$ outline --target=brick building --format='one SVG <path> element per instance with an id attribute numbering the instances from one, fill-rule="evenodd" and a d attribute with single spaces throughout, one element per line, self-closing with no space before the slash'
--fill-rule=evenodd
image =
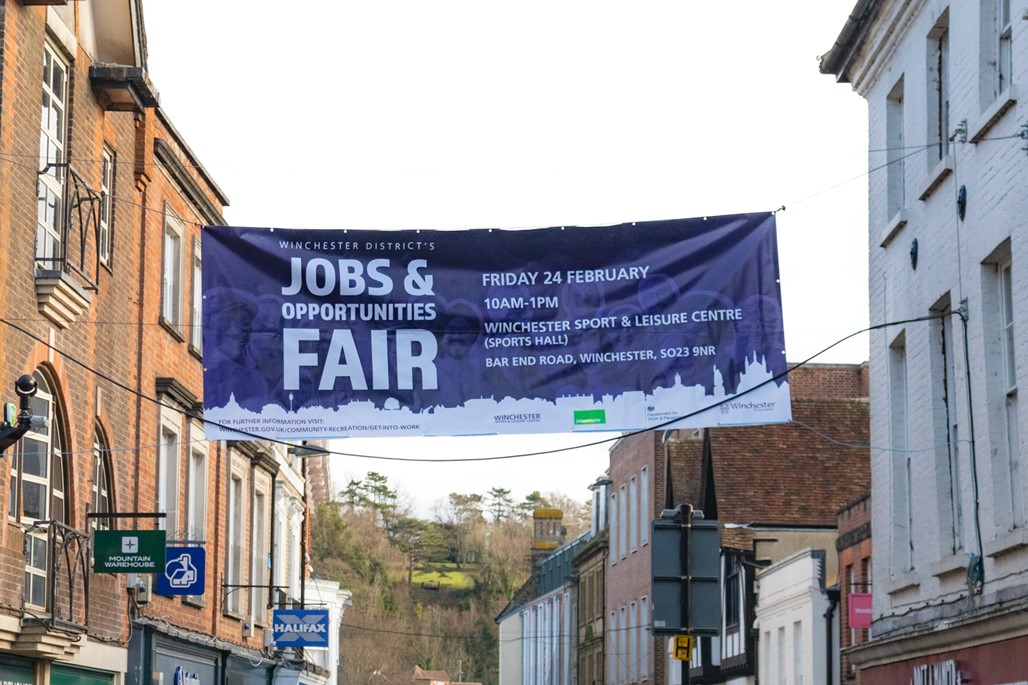
<path id="1" fill-rule="evenodd" d="M 1028 368 L 1023 322 L 1028 318 L 1025 247 L 1028 236 L 1028 199 L 1023 192 L 1028 176 L 1024 147 L 1026 108 L 1018 93 L 1028 75 L 1028 25 L 1024 0 L 913 3 L 883 0 L 859 0 L 821 63 L 821 72 L 835 76 L 867 101 L 870 157 L 868 222 L 870 321 L 880 327 L 870 337 L 872 432 L 873 620 L 871 639 L 848 653 L 867 683 L 943 682 L 997 683 L 1022 681 L 1028 670 L 1028 623 L 1020 617 L 1028 606 L 1028 518 L 1024 458 L 1028 419 L 1017 389 Z"/>
<path id="2" fill-rule="evenodd" d="M 807 549 L 832 550 L 824 575 L 829 586 L 837 576 L 834 553 L 837 509 L 868 489 L 869 469 L 866 448 L 868 438 L 867 365 L 809 365 L 789 373 L 794 422 L 780 425 L 712 428 L 700 431 L 647 432 L 623 438 L 611 451 L 609 564 L 607 570 L 607 683 L 682 683 L 682 662 L 671 659 L 668 640 L 649 633 L 651 565 L 649 525 L 664 510 L 690 503 L 721 524 L 721 572 L 723 624 L 718 638 L 701 638 L 689 670 L 692 683 L 715 683 L 756 676 L 757 652 L 753 631 L 756 569 Z"/>
<path id="3" fill-rule="evenodd" d="M 44 419 L 3 455 L 0 484 L 9 523 L 0 530 L 0 673 L 4 681 L 37 685 L 64 683 L 168 685 L 269 680 L 275 667 L 301 680 L 325 682 L 331 673 L 307 665 L 301 654 L 270 647 L 270 604 L 299 600 L 303 592 L 302 535 L 305 483 L 287 446 L 260 442 L 209 443 L 204 439 L 199 236 L 203 224 L 222 224 L 226 198 L 169 120 L 147 75 L 145 37 L 139 0 L 0 0 L 0 230 L 5 248 L 0 254 L 0 276 L 5 284 L 0 326 L 0 398 L 14 400 L 14 380 L 25 374 L 36 381 L 31 413 Z M 204 593 L 162 597 L 149 575 L 95 573 L 93 567 L 95 530 L 165 530 L 170 552 L 190 557 L 182 548 L 205 551 Z"/>
<path id="4" fill-rule="evenodd" d="M 870 630 L 857 624 L 867 620 L 867 597 L 872 591 L 871 559 L 872 554 L 870 493 L 845 506 L 839 513 L 838 536 L 836 547 L 839 556 L 840 624 L 840 674 L 860 685 L 860 672 L 850 660 L 848 650 L 867 642 Z"/>

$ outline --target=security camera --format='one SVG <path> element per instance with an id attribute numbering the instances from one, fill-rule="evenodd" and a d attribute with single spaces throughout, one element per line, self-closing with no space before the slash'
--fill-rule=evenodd
<path id="1" fill-rule="evenodd" d="M 36 380 L 30 375 L 25 374 L 19 377 L 15 383 L 15 389 L 19 397 L 32 397 L 37 393 L 38 385 Z"/>

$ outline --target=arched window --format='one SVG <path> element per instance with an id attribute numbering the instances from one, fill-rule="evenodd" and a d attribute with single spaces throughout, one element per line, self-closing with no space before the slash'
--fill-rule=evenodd
<path id="1" fill-rule="evenodd" d="M 48 528 L 45 524 L 50 521 L 67 524 L 65 455 L 62 438 L 64 434 L 63 417 L 58 409 L 51 385 L 43 374 L 37 371 L 33 376 L 37 384 L 37 392 L 30 400 L 32 415 L 44 421 L 34 421 L 33 429 L 24 435 L 12 456 L 9 498 L 9 518 L 25 526 L 28 533 L 26 543 L 25 601 L 27 605 L 47 609 L 47 578 L 50 566 L 48 558 Z"/>
<path id="2" fill-rule="evenodd" d="M 115 527 L 113 519 L 97 515 L 115 512 L 113 497 L 113 483 L 110 453 L 104 434 L 98 425 L 94 433 L 92 484 L 90 507 L 91 518 L 90 523 L 94 529 L 109 530 Z"/>
<path id="3" fill-rule="evenodd" d="M 29 524 L 39 521 L 55 520 L 67 524 L 67 514 L 65 502 L 66 478 L 62 440 L 63 426 L 50 385 L 41 373 L 37 372 L 33 375 L 38 387 L 35 397 L 30 398 L 32 415 L 47 421 L 37 421 L 32 429 L 20 441 L 11 460 L 11 473 L 9 499 L 9 517 L 18 522 Z"/>

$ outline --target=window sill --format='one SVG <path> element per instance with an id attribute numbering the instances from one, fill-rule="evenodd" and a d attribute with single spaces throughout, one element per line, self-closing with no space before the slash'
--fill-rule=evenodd
<path id="1" fill-rule="evenodd" d="M 907 213 L 905 209 L 901 209 L 895 213 L 884 230 L 880 242 L 880 247 L 885 248 L 891 243 L 907 223 Z"/>
<path id="2" fill-rule="evenodd" d="M 987 542 L 983 547 L 983 552 L 985 556 L 992 557 L 998 557 L 1028 546 L 1028 528 L 1023 527 L 1015 529 L 1004 535 L 993 539 Z"/>
<path id="3" fill-rule="evenodd" d="M 954 167 L 952 155 L 948 154 L 941 159 L 930 172 L 928 176 L 928 181 L 924 190 L 919 197 L 920 201 L 925 201 L 953 171 Z"/>
<path id="4" fill-rule="evenodd" d="M 886 592 L 891 595 L 903 592 L 910 589 L 917 588 L 920 586 L 920 576 L 917 571 L 909 571 L 905 573 L 891 578 L 886 587 Z"/>
<path id="5" fill-rule="evenodd" d="M 206 603 L 202 596 L 191 596 L 187 595 L 182 597 L 182 603 L 186 605 L 198 608 L 202 608 L 206 607 Z"/>
<path id="6" fill-rule="evenodd" d="M 960 572 L 966 572 L 968 564 L 968 556 L 966 553 L 950 555 L 933 564 L 929 568 L 930 574 L 935 577 L 941 577 Z"/>
<path id="7" fill-rule="evenodd" d="M 188 347 L 189 352 L 198 360 L 202 361 L 202 353 L 201 349 L 191 342 Z"/>
<path id="8" fill-rule="evenodd" d="M 1012 108 L 1017 102 L 1016 86 L 1011 85 L 1002 93 L 996 99 L 981 115 L 971 130 L 970 142 L 975 144 L 983 140 L 988 133 L 1008 109 Z"/>
<path id="9" fill-rule="evenodd" d="M 185 338 L 183 334 L 175 324 L 167 319 L 162 315 L 159 319 L 159 324 L 173 336 L 178 342 L 184 342 Z"/>

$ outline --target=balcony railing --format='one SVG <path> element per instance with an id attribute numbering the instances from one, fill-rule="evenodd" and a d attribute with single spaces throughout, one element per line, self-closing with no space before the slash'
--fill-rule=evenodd
<path id="1" fill-rule="evenodd" d="M 41 176 L 57 169 L 63 169 L 67 175 L 62 191 L 60 225 L 61 239 L 57 253 L 50 255 L 37 255 L 36 261 L 45 269 L 73 274 L 82 280 L 84 290 L 96 292 L 100 269 L 100 211 L 102 194 L 88 185 L 84 179 L 71 167 L 70 163 L 48 163 L 37 175 Z"/>
<path id="2" fill-rule="evenodd" d="M 36 521 L 25 533 L 24 550 L 28 560 L 32 541 L 45 536 L 47 553 L 46 554 L 45 613 L 40 615 L 22 599 L 24 614 L 50 630 L 74 631 L 85 631 L 88 626 L 90 541 L 87 535 L 55 520 Z"/>

